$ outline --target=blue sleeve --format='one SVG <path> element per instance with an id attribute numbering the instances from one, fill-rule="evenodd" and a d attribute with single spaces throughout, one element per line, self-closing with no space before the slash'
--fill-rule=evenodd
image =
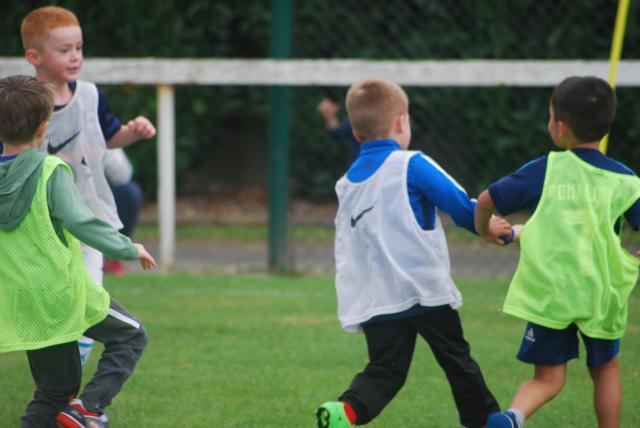
<path id="1" fill-rule="evenodd" d="M 469 198 L 465 190 L 432 159 L 423 154 L 418 154 L 410 159 L 407 179 L 411 204 L 417 219 L 422 224 L 424 229 L 432 229 L 435 218 L 435 208 L 439 208 L 450 216 L 456 225 L 475 233 L 474 216 L 476 201 Z M 424 200 L 420 201 L 416 198 L 416 193 Z"/>
<path id="2" fill-rule="evenodd" d="M 545 177 L 547 161 L 547 156 L 543 156 L 526 164 L 515 172 L 502 178 L 489 186 L 489 192 L 497 212 L 504 216 L 511 214 L 523 209 L 527 209 L 532 213 L 537 206 L 541 197 Z"/>
<path id="3" fill-rule="evenodd" d="M 112 113 L 106 95 L 98 89 L 98 115 L 99 121 L 105 140 L 108 141 L 119 131 L 122 125 L 118 117 Z"/>
<path id="4" fill-rule="evenodd" d="M 346 140 L 351 143 L 349 153 L 349 157 L 350 161 L 355 160 L 358 156 L 360 152 L 360 144 L 355 138 L 353 134 L 351 126 L 349 121 L 345 119 L 336 129 L 329 131 L 329 134 L 334 141 L 338 142 Z"/>

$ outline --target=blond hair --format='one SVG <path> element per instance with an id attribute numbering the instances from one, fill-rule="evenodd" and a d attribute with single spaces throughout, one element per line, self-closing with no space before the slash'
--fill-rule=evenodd
<path id="1" fill-rule="evenodd" d="M 41 49 L 50 31 L 59 27 L 74 26 L 80 26 L 79 21 L 73 12 L 61 7 L 53 6 L 47 6 L 35 9 L 28 14 L 23 20 L 21 26 L 21 33 L 23 45 L 25 51 L 31 48 Z"/>
<path id="2" fill-rule="evenodd" d="M 15 145 L 29 144 L 34 139 L 39 126 L 48 119 L 53 110 L 54 102 L 53 92 L 46 84 L 32 77 L 21 75 L 16 75 L 0 79 L 0 139 L 4 144 Z"/>
<path id="3" fill-rule="evenodd" d="M 388 137 L 393 125 L 394 120 L 399 116 L 408 114 L 409 104 L 408 98 L 404 90 L 396 83 L 382 79 L 370 79 L 353 84 L 347 91 L 346 106 L 351 127 L 359 140 L 364 142 Z"/>

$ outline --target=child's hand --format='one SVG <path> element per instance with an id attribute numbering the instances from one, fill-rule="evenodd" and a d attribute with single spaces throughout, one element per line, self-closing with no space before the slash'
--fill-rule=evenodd
<path id="1" fill-rule="evenodd" d="M 317 107 L 317 111 L 326 119 L 336 116 L 339 110 L 339 106 L 330 100 L 326 98 L 319 103 Z"/>
<path id="2" fill-rule="evenodd" d="M 494 215 L 491 218 L 489 222 L 489 227 L 487 235 L 483 237 L 486 241 L 497 245 L 502 246 L 506 245 L 511 242 L 514 232 L 509 222 L 502 218 Z"/>
<path id="3" fill-rule="evenodd" d="M 138 257 L 143 270 L 148 270 L 154 267 L 156 267 L 156 263 L 154 259 L 146 250 L 142 244 L 134 243 L 134 245 L 138 250 Z"/>
<path id="4" fill-rule="evenodd" d="M 139 116 L 134 119 L 128 122 L 126 126 L 136 139 L 146 139 L 154 137 L 156 134 L 156 129 L 152 123 L 145 116 Z"/>
<path id="5" fill-rule="evenodd" d="M 335 103 L 330 100 L 325 98 L 318 104 L 317 109 L 318 113 L 324 118 L 326 125 L 327 129 L 334 129 L 338 127 L 339 123 L 337 117 L 337 113 L 339 110 L 339 106 Z"/>

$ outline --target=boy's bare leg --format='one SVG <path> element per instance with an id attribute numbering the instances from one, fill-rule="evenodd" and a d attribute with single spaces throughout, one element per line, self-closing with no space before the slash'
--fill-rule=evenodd
<path id="1" fill-rule="evenodd" d="M 534 379 L 526 382 L 521 385 L 515 395 L 509 407 L 519 409 L 527 419 L 544 404 L 554 398 L 562 389 L 564 385 L 566 377 L 566 363 L 558 365 L 536 365 L 534 371 Z"/>
<path id="2" fill-rule="evenodd" d="M 594 385 L 594 406 L 596 413 L 599 428 L 619 428 L 621 423 L 620 419 L 622 397 L 618 358 L 616 357 L 610 361 L 600 366 L 589 369 Z"/>

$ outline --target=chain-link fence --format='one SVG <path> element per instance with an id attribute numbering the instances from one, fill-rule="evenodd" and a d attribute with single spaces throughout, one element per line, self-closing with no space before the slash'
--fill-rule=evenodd
<path id="1" fill-rule="evenodd" d="M 583 59 L 608 59 L 616 13 L 616 2 L 600 1 L 557 2 L 553 1 L 451 1 L 385 1 L 365 10 L 360 2 L 302 2 L 296 5 L 293 38 L 296 57 L 308 58 L 445 59 Z M 412 149 L 424 151 L 438 162 L 474 196 L 494 181 L 529 161 L 546 153 L 554 147 L 547 133 L 548 105 L 551 88 L 515 87 L 438 87 L 434 88 L 406 88 L 411 101 Z M 346 169 L 350 151 L 347 142 L 329 138 L 307 128 L 305 117 L 314 112 L 314 103 L 325 97 L 343 104 L 345 88 L 297 88 L 294 99 L 294 134 L 292 152 L 292 168 L 296 194 L 330 195 L 334 179 Z M 517 250 L 489 248 L 470 235 L 447 227 L 454 274 L 462 276 L 509 276 L 517 261 Z M 640 139 L 638 88 L 618 89 L 619 108 L 611 139 L 610 154 L 636 169 L 640 166 L 640 151 L 635 143 Z M 639 12 L 636 4 L 631 7 L 622 58 L 640 57 Z M 302 155 L 309 152 L 315 153 L 312 159 Z M 346 116 L 342 107 L 340 121 Z"/>
<path id="2" fill-rule="evenodd" d="M 380 6 L 364 12 L 359 2 L 309 2 L 296 3 L 293 37 L 295 56 L 304 58 L 450 59 L 608 59 L 616 11 L 616 2 L 604 1 L 553 2 L 463 1 L 444 2 L 428 1 L 396 1 L 376 2 Z M 407 88 L 411 101 L 411 114 L 414 131 L 412 148 L 425 151 L 437 160 L 472 193 L 476 193 L 493 180 L 551 149 L 546 129 L 550 88 L 473 87 L 469 88 Z M 346 88 L 301 88 L 296 91 L 294 111 L 295 118 L 294 139 L 294 153 L 303 158 L 302 152 L 326 150 L 315 146 L 320 135 L 316 133 L 310 138 L 308 114 L 314 111 L 314 102 L 326 96 L 342 104 Z M 640 127 L 633 118 L 638 109 L 636 88 L 619 90 L 619 115 L 613 130 L 611 152 L 639 164 L 640 153 L 631 142 L 640 138 Z M 640 54 L 640 39 L 636 30 L 639 19 L 637 8 L 631 7 L 623 58 L 637 58 Z M 300 170 L 294 169 L 294 177 L 308 175 L 309 164 L 302 164 Z M 326 188 L 323 173 L 316 178 Z"/>
<path id="3" fill-rule="evenodd" d="M 609 0 L 524 0 L 516 2 L 505 0 L 385 0 L 376 1 L 292 0 L 292 58 L 349 58 L 399 60 L 450 59 L 595 59 L 608 59 L 617 4 Z M 261 87 L 186 87 L 176 88 L 178 197 L 183 199 L 178 219 L 186 219 L 185 213 L 204 211 L 187 219 L 207 223 L 261 223 L 265 222 L 268 90 Z M 546 129 L 550 88 L 502 87 L 408 87 L 413 131 L 412 149 L 422 150 L 436 160 L 474 196 L 494 180 L 552 149 Z M 57 2 L 77 12 L 83 27 L 87 57 L 156 56 L 181 57 L 268 57 L 271 12 L 269 1 L 211 2 L 206 0 L 118 2 L 100 0 L 88 4 L 79 0 Z M 334 203 L 333 184 L 347 169 L 353 153 L 350 140 L 332 140 L 316 107 L 325 97 L 342 106 L 346 87 L 293 87 L 291 102 L 290 178 L 291 182 L 291 224 L 312 223 L 331 227 Z M 515 251 L 490 250 L 469 234 L 452 230 L 449 234 L 455 273 L 488 276 L 509 272 L 517 255 Z M 636 170 L 640 165 L 640 122 L 635 120 L 640 109 L 639 88 L 618 88 L 619 108 L 610 143 L 610 154 Z M 153 117 L 155 109 L 154 93 L 149 87 L 105 86 L 113 109 L 125 119 L 141 113 Z M 4 41 L 0 55 L 20 55 L 19 22 L 29 10 L 49 2 L 12 0 L 0 5 L 0 35 Z M 293 232 L 292 258 L 297 268 L 331 270 L 332 244 L 322 239 L 299 240 Z M 157 172 L 153 145 L 141 143 L 128 150 L 150 201 L 153 197 Z M 640 58 L 640 9 L 637 2 L 631 2 L 622 59 Z M 240 265 L 252 257 L 238 250 L 237 255 L 223 258 Z M 339 122 L 345 119 L 344 107 L 338 113 Z M 196 255 L 185 252 L 184 258 L 197 259 Z M 223 257 L 211 253 L 212 263 Z"/>

